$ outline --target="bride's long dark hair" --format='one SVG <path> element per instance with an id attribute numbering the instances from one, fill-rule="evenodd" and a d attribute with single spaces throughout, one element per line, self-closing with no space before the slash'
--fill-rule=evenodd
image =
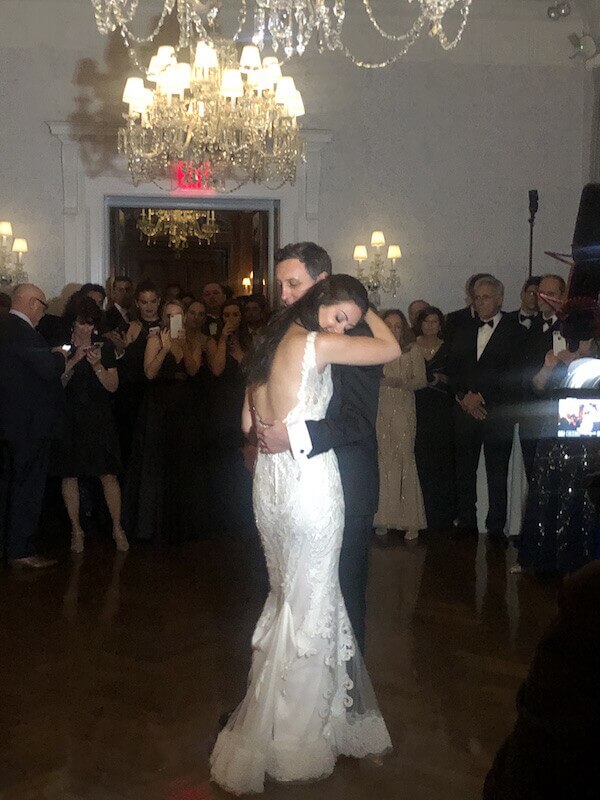
<path id="1" fill-rule="evenodd" d="M 369 306 L 367 292 L 362 283 L 355 278 L 345 274 L 336 274 L 318 282 L 306 292 L 304 296 L 295 303 L 275 314 L 256 340 L 254 348 L 244 361 L 244 369 L 248 385 L 261 385 L 267 382 L 270 374 L 275 353 L 279 344 L 292 324 L 298 323 L 309 331 L 320 331 L 319 320 L 319 309 L 324 306 L 331 306 L 340 302 L 354 302 L 364 316 Z"/>

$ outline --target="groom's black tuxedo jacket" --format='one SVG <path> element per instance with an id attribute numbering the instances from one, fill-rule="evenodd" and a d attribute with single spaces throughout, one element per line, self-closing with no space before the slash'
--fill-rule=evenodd
<path id="1" fill-rule="evenodd" d="M 332 369 L 333 395 L 324 420 L 306 422 L 313 446 L 309 458 L 333 448 L 337 455 L 344 494 L 346 514 L 355 515 L 374 516 L 377 509 L 379 497 L 379 483 L 376 424 L 382 368 L 334 365 Z M 371 336 L 371 330 L 365 322 L 350 330 L 349 335 Z"/>
<path id="2" fill-rule="evenodd" d="M 527 338 L 528 331 L 515 320 L 506 315 L 502 315 L 479 360 L 477 358 L 478 324 L 469 325 L 457 331 L 452 341 L 449 362 L 449 375 L 451 388 L 456 395 L 460 396 L 469 391 L 482 394 L 488 410 L 517 400 L 520 396 L 524 349 Z"/>

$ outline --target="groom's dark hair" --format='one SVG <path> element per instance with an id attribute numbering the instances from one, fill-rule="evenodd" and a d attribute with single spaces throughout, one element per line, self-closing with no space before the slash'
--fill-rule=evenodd
<path id="1" fill-rule="evenodd" d="M 244 361 L 244 369 L 247 385 L 262 385 L 268 381 L 275 353 L 281 341 L 292 324 L 297 323 L 309 331 L 320 331 L 319 318 L 319 309 L 324 306 L 330 306 L 340 302 L 354 302 L 364 316 L 369 308 L 367 292 L 361 282 L 352 276 L 341 274 L 336 274 L 317 282 L 297 302 L 274 315 L 269 322 L 261 331 L 252 350 Z"/>
<path id="2" fill-rule="evenodd" d="M 309 275 L 315 280 L 324 272 L 331 276 L 332 272 L 332 262 L 330 257 L 325 249 L 313 242 L 299 242 L 288 244 L 276 252 L 275 257 L 275 265 L 287 259 L 296 259 L 300 261 L 304 264 Z"/>

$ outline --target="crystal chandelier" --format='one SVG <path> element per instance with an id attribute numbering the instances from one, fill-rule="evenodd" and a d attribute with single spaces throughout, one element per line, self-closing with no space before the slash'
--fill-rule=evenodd
<path id="1" fill-rule="evenodd" d="M 0 286 L 5 286 L 16 285 L 22 283 L 26 283 L 30 280 L 27 273 L 23 268 L 24 254 L 28 252 L 27 239 L 13 236 L 12 225 L 9 221 L 0 221 Z M 8 242 L 12 238 L 12 245 Z"/>
<path id="2" fill-rule="evenodd" d="M 414 9 L 415 17 L 409 28 L 402 33 L 391 33 L 383 29 L 374 12 L 371 0 L 361 0 L 371 25 L 385 41 L 393 44 L 397 50 L 381 62 L 368 62 L 356 57 L 348 47 L 343 36 L 343 27 L 347 15 L 346 0 L 240 0 L 239 25 L 233 40 L 245 39 L 247 34 L 261 50 L 268 43 L 283 59 L 302 54 L 314 36 L 319 51 L 331 50 L 341 52 L 359 66 L 374 69 L 389 66 L 402 57 L 424 32 L 436 39 L 444 50 L 450 50 L 458 45 L 465 29 L 472 0 L 406 0 L 408 10 Z M 140 0 L 92 0 L 99 30 L 105 34 L 118 28 L 128 48 L 133 51 L 135 47 L 153 41 L 172 12 L 176 12 L 180 31 L 178 49 L 189 46 L 195 41 L 205 41 L 210 38 L 206 29 L 213 24 L 219 9 L 218 0 L 163 0 L 163 9 L 156 26 L 149 36 L 139 37 L 133 33 L 131 26 Z M 458 17 L 458 25 L 453 36 L 446 34 L 447 17 L 453 10 Z"/>
<path id="3" fill-rule="evenodd" d="M 366 246 L 357 244 L 354 248 L 353 258 L 357 263 L 356 276 L 363 284 L 369 293 L 371 302 L 378 306 L 380 302 L 379 289 L 396 297 L 400 282 L 396 267 L 396 261 L 401 258 L 401 249 L 397 244 L 388 246 L 387 254 L 390 264 L 387 273 L 385 260 L 380 251 L 385 245 L 385 237 L 383 231 L 373 231 L 371 238 L 371 247 L 376 248 L 366 272 L 363 264 L 369 258 Z"/>
<path id="4" fill-rule="evenodd" d="M 195 168 L 202 170 L 204 187 L 223 191 L 227 181 L 235 181 L 238 187 L 251 181 L 273 187 L 295 182 L 297 161 L 304 153 L 296 119 L 304 114 L 302 98 L 291 77 L 284 77 L 275 58 L 261 58 L 258 47 L 245 46 L 239 61 L 235 44 L 219 39 L 215 44 L 197 43 L 191 62 L 177 61 L 173 47 L 160 47 L 150 61 L 146 74 L 147 81 L 155 88 L 147 88 L 142 77 L 128 78 L 122 100 L 130 105 L 125 126 L 119 130 L 119 151 L 127 157 L 131 175 L 135 184 L 167 177 L 176 164 L 185 163 L 188 171 Z"/>
<path id="5" fill-rule="evenodd" d="M 221 230 L 217 224 L 214 210 L 208 211 L 199 211 L 172 209 L 143 209 L 136 225 L 141 232 L 149 241 L 168 236 L 168 246 L 178 252 L 188 247 L 190 239 L 195 239 L 200 243 L 210 244 Z"/>
<path id="6" fill-rule="evenodd" d="M 261 48 L 267 40 L 275 52 L 281 51 L 289 58 L 295 54 L 302 55 L 311 39 L 315 37 L 319 51 L 330 50 L 340 50 L 358 66 L 369 68 L 380 68 L 388 66 L 404 55 L 424 31 L 437 40 L 444 50 L 454 49 L 461 40 L 466 24 L 472 0 L 406 0 L 415 10 L 417 15 L 409 30 L 400 34 L 392 34 L 385 31 L 379 23 L 372 8 L 371 0 L 361 0 L 372 27 L 387 41 L 397 43 L 397 50 L 393 55 L 381 62 L 367 62 L 357 58 L 348 48 L 342 36 L 346 13 L 346 0 L 242 0 L 241 28 L 243 28 L 248 12 L 248 5 L 254 5 L 252 41 Z M 454 38 L 448 38 L 444 26 L 446 14 L 456 8 L 461 18 Z"/>

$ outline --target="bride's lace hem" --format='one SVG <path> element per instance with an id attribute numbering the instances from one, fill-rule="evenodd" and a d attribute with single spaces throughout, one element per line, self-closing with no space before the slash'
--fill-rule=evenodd
<path id="1" fill-rule="evenodd" d="M 376 712 L 364 715 L 347 714 L 341 717 L 332 717 L 318 740 L 311 742 L 302 742 L 301 746 L 281 745 L 271 742 L 267 750 L 257 742 L 235 730 L 225 729 L 220 733 L 211 758 L 211 779 L 227 791 L 237 795 L 260 793 L 264 791 L 265 778 L 281 783 L 300 783 L 317 781 L 327 777 L 333 772 L 337 758 L 341 755 L 356 758 L 385 754 L 393 748 L 383 718 Z"/>
<path id="2" fill-rule="evenodd" d="M 332 717 L 330 724 L 335 743 L 335 747 L 337 754 L 359 759 L 371 756 L 377 756 L 382 755 L 392 750 L 392 743 L 385 723 L 380 713 L 368 713 L 363 715 L 347 713 L 339 717 Z"/>

